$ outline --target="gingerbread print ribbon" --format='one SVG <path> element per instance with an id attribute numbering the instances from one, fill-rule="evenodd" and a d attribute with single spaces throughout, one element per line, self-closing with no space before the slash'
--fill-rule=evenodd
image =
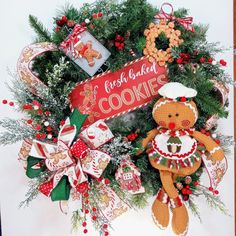
<path id="1" fill-rule="evenodd" d="M 192 24 L 193 20 L 193 18 L 191 17 L 179 18 L 175 17 L 173 13 L 174 13 L 173 6 L 169 3 L 163 3 L 161 7 L 161 9 L 159 13 L 155 16 L 156 19 L 163 20 L 169 20 L 178 22 L 181 25 L 187 30 L 193 32 L 195 32 L 195 30 Z M 169 6 L 171 9 L 171 13 L 169 13 L 165 12 L 164 7 L 165 6 Z"/>

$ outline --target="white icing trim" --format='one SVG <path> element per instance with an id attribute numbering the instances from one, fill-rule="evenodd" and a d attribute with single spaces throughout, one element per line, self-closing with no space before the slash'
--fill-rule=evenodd
<path id="1" fill-rule="evenodd" d="M 191 109 L 194 113 L 195 119 L 195 123 L 197 121 L 198 117 L 198 113 L 195 107 L 190 104 L 191 103 L 185 102 L 183 104 Z"/>
<path id="2" fill-rule="evenodd" d="M 189 224 L 188 224 L 184 232 L 180 234 L 175 234 L 178 236 L 185 236 L 187 234 L 188 230 L 188 228 Z"/>
<path id="3" fill-rule="evenodd" d="M 152 113 L 153 116 L 157 108 L 161 107 L 161 106 L 171 102 L 173 101 L 165 100 L 164 101 L 157 103 L 154 107 Z"/>
<path id="4" fill-rule="evenodd" d="M 210 151 L 210 153 L 212 156 L 216 151 L 221 150 L 221 147 L 218 146 L 214 148 Z"/>
<path id="5" fill-rule="evenodd" d="M 162 230 L 164 230 L 168 227 L 163 227 L 157 220 L 153 212 L 152 211 L 152 216 L 154 223 Z"/>

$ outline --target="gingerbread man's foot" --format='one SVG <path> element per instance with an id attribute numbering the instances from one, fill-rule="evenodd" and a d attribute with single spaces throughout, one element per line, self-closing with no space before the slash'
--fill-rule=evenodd
<path id="1" fill-rule="evenodd" d="M 172 209 L 173 216 L 172 219 L 172 228 L 174 232 L 177 236 L 186 236 L 188 231 L 188 226 L 189 220 L 188 213 L 186 207 L 182 202 L 182 201 L 179 196 L 178 197 L 174 199 L 170 199 L 170 201 Z"/>
<path id="2" fill-rule="evenodd" d="M 169 223 L 169 208 L 168 206 L 169 198 L 165 191 L 162 189 L 160 189 L 154 202 L 152 206 L 152 216 L 155 223 L 160 229 L 165 230 Z"/>

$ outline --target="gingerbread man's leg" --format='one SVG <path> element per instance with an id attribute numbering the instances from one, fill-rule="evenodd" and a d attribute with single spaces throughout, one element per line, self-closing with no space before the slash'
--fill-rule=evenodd
<path id="1" fill-rule="evenodd" d="M 152 206 L 152 216 L 155 223 L 159 228 L 164 230 L 168 225 L 169 223 L 169 209 L 168 205 L 169 201 L 169 197 L 163 188 L 158 191 L 157 196 Z"/>
<path id="2" fill-rule="evenodd" d="M 97 59 L 98 59 L 102 58 L 102 54 L 99 52 L 93 49 L 92 50 L 91 52 L 94 58 L 95 57 Z"/>
<path id="3" fill-rule="evenodd" d="M 182 202 L 177 190 L 174 185 L 172 173 L 168 171 L 164 171 L 160 170 L 160 175 L 162 184 L 164 189 L 168 195 L 170 199 L 170 204 L 172 208 L 172 214 L 173 212 L 172 221 L 172 228 L 176 235 L 183 236 L 187 235 L 188 228 L 188 224 L 189 220 L 188 213 L 186 207 Z"/>

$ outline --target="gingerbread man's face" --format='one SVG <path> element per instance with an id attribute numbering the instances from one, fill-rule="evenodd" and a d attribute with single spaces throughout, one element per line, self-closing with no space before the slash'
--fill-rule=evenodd
<path id="1" fill-rule="evenodd" d="M 198 115 L 198 113 L 196 105 L 193 101 L 187 102 L 183 102 L 171 101 L 165 98 L 160 98 L 154 106 L 153 111 L 153 117 L 157 124 L 161 127 L 173 130 L 186 129 L 193 127 L 197 119 Z"/>

